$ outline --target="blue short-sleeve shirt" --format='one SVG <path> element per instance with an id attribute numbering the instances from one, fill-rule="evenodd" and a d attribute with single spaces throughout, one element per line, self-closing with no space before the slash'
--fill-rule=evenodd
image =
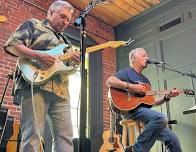
<path id="1" fill-rule="evenodd" d="M 130 68 L 125 69 L 121 71 L 117 72 L 115 76 L 119 79 L 123 81 L 124 81 L 134 84 L 142 83 L 146 83 L 150 85 L 150 82 L 148 78 L 141 74 L 136 72 L 133 68 L 130 67 Z"/>

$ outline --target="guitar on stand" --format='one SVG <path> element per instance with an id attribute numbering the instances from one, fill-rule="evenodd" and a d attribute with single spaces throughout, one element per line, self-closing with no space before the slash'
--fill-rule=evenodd
<path id="1" fill-rule="evenodd" d="M 116 113 L 113 112 L 111 108 L 110 111 L 110 129 L 103 132 L 103 138 L 104 142 L 99 151 L 100 152 L 123 152 L 124 150 L 122 145 L 120 141 L 120 136 L 121 135 L 117 134 L 115 123 L 116 125 Z"/>
<path id="2" fill-rule="evenodd" d="M 7 79 L 6 85 L 4 89 L 0 104 L 0 151 L 2 152 L 6 152 L 6 146 L 9 139 L 12 136 L 13 132 L 13 124 L 14 120 L 13 117 L 9 116 L 8 115 L 8 108 L 7 108 L 3 106 L 2 105 L 4 97 L 6 93 L 6 92 L 9 82 L 10 79 L 13 79 L 13 75 L 12 74 L 8 74 L 8 81 Z"/>

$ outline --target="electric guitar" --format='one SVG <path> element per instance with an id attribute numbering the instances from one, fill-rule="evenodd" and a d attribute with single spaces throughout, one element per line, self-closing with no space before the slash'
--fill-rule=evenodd
<path id="1" fill-rule="evenodd" d="M 46 51 L 42 51 L 36 50 L 38 52 L 42 53 L 46 53 L 48 54 L 56 57 L 55 63 L 50 67 L 47 69 L 42 66 L 39 62 L 33 59 L 23 58 L 25 57 L 19 57 L 17 61 L 18 66 L 22 73 L 23 78 L 28 82 L 31 84 L 32 80 L 34 85 L 38 85 L 46 83 L 49 79 L 55 75 L 63 72 L 67 73 L 68 72 L 74 68 L 73 66 L 66 66 L 64 63 L 64 61 L 68 61 L 72 56 L 73 52 L 70 52 L 64 53 L 65 51 L 64 50 L 68 49 L 68 45 L 66 44 L 62 44 L 50 50 Z M 86 48 L 86 53 L 90 53 L 107 47 L 118 48 L 116 47 L 128 45 L 134 41 L 131 39 L 126 42 L 124 41 L 110 41 L 106 43 L 98 45 L 92 47 Z"/>
<path id="2" fill-rule="evenodd" d="M 154 95 L 162 95 L 169 94 L 171 90 L 151 90 L 151 86 L 147 84 L 144 83 L 140 85 L 142 85 L 144 86 L 146 91 L 146 95 L 143 97 L 137 97 L 129 93 L 127 89 L 126 90 L 118 89 L 111 87 L 109 88 L 109 92 L 111 96 L 110 104 L 115 112 L 116 112 L 123 115 L 124 114 L 128 114 L 130 110 L 134 110 L 136 108 L 140 105 L 143 104 L 151 106 L 154 105 L 155 101 Z M 187 95 L 193 95 L 195 94 L 193 90 L 189 89 L 184 89 L 182 90 L 177 90 L 181 93 L 183 93 Z"/>
<path id="3" fill-rule="evenodd" d="M 115 126 L 116 114 L 111 112 L 110 110 L 110 130 L 107 130 L 103 132 L 103 137 L 102 135 L 104 142 L 99 151 L 100 152 L 123 152 L 123 147 L 120 141 L 120 137 L 118 133 L 117 135 L 115 129 L 116 127 Z"/>

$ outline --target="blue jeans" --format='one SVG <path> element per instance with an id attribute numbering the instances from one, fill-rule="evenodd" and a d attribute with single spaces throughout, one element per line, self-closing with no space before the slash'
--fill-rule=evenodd
<path id="1" fill-rule="evenodd" d="M 165 146 L 166 144 L 166 149 L 170 152 L 182 152 L 180 144 L 178 139 L 176 135 L 167 127 L 168 121 L 166 117 L 161 113 L 153 110 L 149 108 L 143 107 L 139 107 L 133 112 L 129 114 L 124 116 L 124 119 L 130 119 L 137 120 L 143 122 L 146 126 L 143 132 L 138 136 L 137 141 L 134 146 L 133 148 L 134 152 L 149 152 L 149 151 L 157 139 L 158 140 L 164 142 Z"/>
<path id="2" fill-rule="evenodd" d="M 52 151 L 55 152 L 73 152 L 72 135 L 72 130 L 71 117 L 69 101 L 65 101 L 61 98 L 52 93 L 37 88 L 35 89 L 34 90 L 34 99 L 35 111 L 37 119 L 37 123 L 34 116 L 32 101 L 31 90 L 29 89 L 24 90 L 20 90 L 19 92 L 21 96 L 22 109 L 21 122 L 21 131 L 22 135 L 21 146 L 21 152 L 39 152 L 40 142 L 39 137 L 39 133 L 42 135 L 46 119 L 48 117 L 48 121 L 52 135 Z"/>

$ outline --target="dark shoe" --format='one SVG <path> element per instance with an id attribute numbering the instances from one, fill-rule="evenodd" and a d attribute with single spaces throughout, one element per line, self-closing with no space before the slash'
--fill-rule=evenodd
<path id="1" fill-rule="evenodd" d="M 133 152 L 133 146 L 126 146 L 125 151 L 126 152 Z"/>

